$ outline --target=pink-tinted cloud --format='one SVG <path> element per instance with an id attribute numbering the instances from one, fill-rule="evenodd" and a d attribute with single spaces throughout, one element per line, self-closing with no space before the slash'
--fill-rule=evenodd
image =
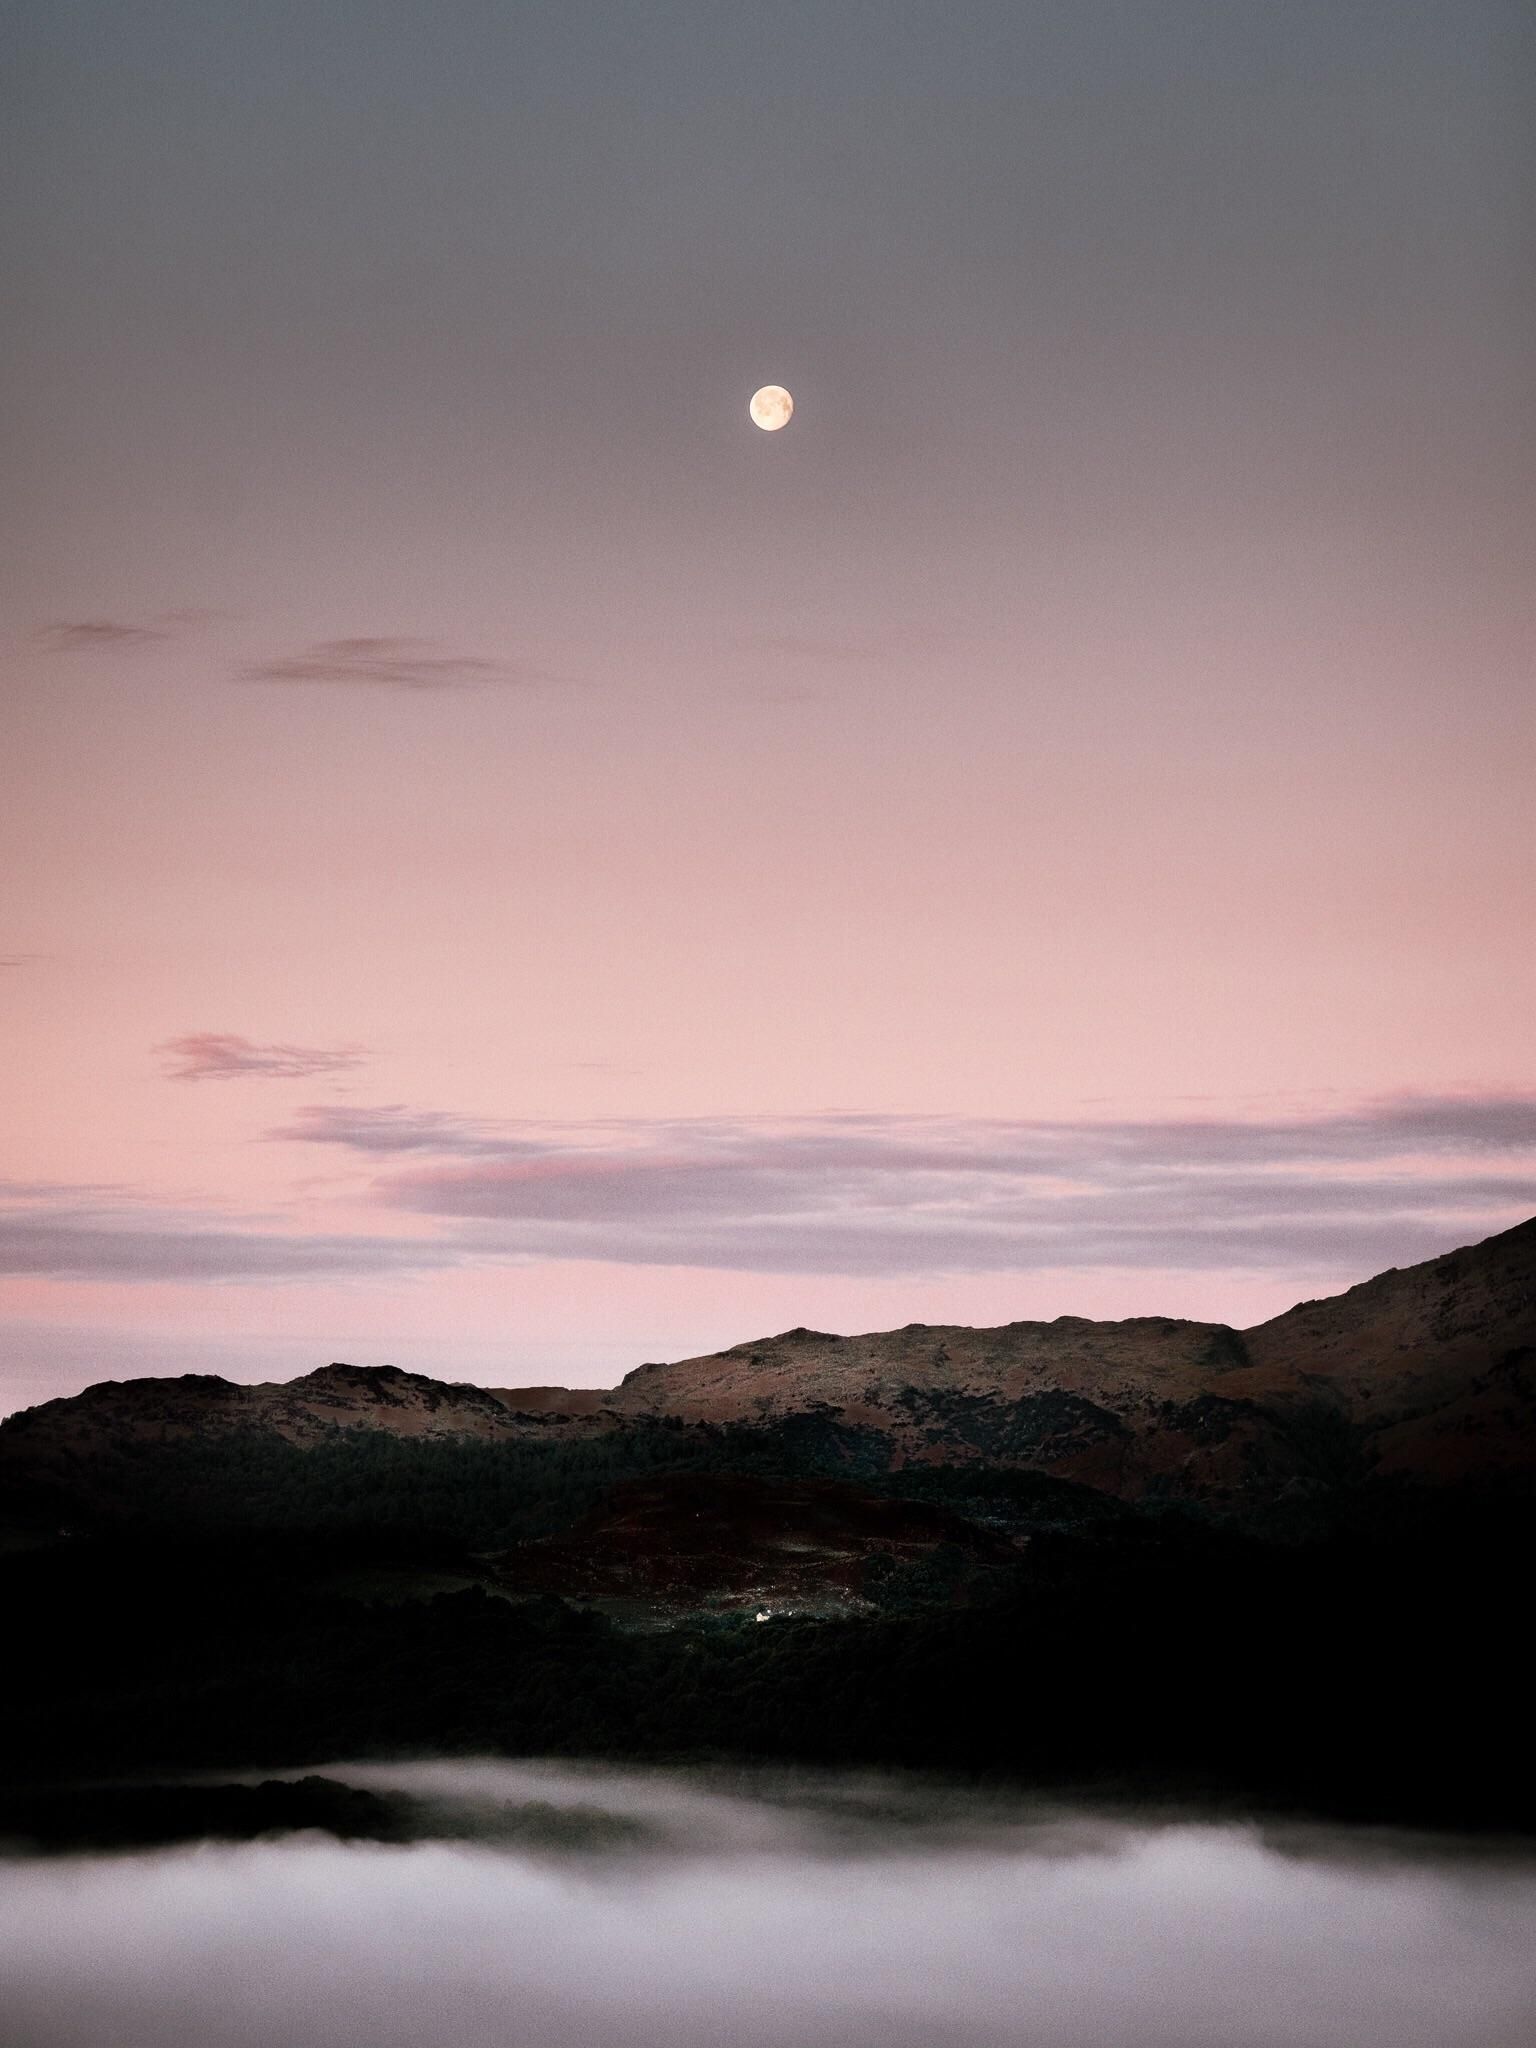
<path id="1" fill-rule="evenodd" d="M 367 686 L 422 691 L 461 689 L 494 683 L 531 685 L 552 680 L 541 672 L 497 660 L 441 649 L 440 644 L 429 640 L 398 637 L 359 636 L 322 641 L 296 652 L 242 667 L 237 673 L 240 680 L 270 683 Z"/>
<path id="2" fill-rule="evenodd" d="M 124 1190 L 17 1184 L 0 1187 L 0 1274 L 91 1281 L 171 1282 L 312 1281 L 408 1273 L 465 1263 L 466 1251 L 449 1240 L 328 1232 L 278 1231 L 228 1216 L 157 1205 Z"/>
<path id="3" fill-rule="evenodd" d="M 374 1106 L 310 1105 L 297 1109 L 291 1122 L 268 1133 L 272 1139 L 338 1145 L 363 1153 L 391 1154 L 411 1152 L 458 1157 L 485 1155 L 501 1159 L 516 1153 L 543 1157 L 549 1149 L 548 1137 L 519 1137 L 511 1127 L 442 1111 L 411 1109 L 402 1104 Z"/>
<path id="4" fill-rule="evenodd" d="M 278 1135 L 341 1146 L 368 1157 L 411 1154 L 417 1162 L 381 1173 L 372 1192 L 385 1206 L 466 1226 L 465 1246 L 484 1255 L 865 1276 L 1105 1267 L 1273 1270 L 1297 1266 L 1358 1277 L 1389 1264 L 1411 1262 L 1512 1224 L 1536 1207 L 1536 1097 L 1399 1098 L 1314 1119 L 1039 1122 L 843 1115 L 813 1118 L 621 1120 L 575 1126 L 491 1124 L 395 1108 L 312 1107 Z"/>
<path id="5" fill-rule="evenodd" d="M 359 1047 L 320 1048 L 283 1044 L 257 1044 L 239 1035 L 206 1032 L 186 1035 L 166 1042 L 154 1049 L 166 1058 L 167 1077 L 185 1081 L 219 1080 L 258 1077 L 280 1079 L 310 1078 L 357 1067 L 368 1055 Z"/>

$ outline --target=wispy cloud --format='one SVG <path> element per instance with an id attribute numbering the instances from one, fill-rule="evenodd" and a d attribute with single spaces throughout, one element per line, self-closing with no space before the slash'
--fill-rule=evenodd
<path id="1" fill-rule="evenodd" d="M 446 1239 L 281 1231 L 241 1223 L 239 1219 L 147 1204 L 122 1191 L 18 1185 L 0 1187 L 0 1274 L 111 1282 L 240 1282 L 317 1281 L 411 1273 L 465 1263 L 465 1248 Z"/>
<path id="2" fill-rule="evenodd" d="M 725 1119 L 495 1124 L 399 1107 L 314 1106 L 275 1135 L 340 1146 L 370 1160 L 394 1161 L 372 1180 L 372 1198 L 395 1209 L 458 1223 L 481 1254 L 785 1272 L 884 1275 L 1053 1268 L 1292 1269 L 1360 1277 L 1387 1264 L 1411 1262 L 1511 1224 L 1536 1208 L 1536 1097 L 1400 1098 L 1325 1117 L 1239 1120 L 1020 1121 L 842 1115 L 785 1120 Z"/>
<path id="3" fill-rule="evenodd" d="M 449 1112 L 411 1109 L 403 1105 L 309 1105 L 297 1110 L 291 1122 L 267 1134 L 272 1138 L 338 1145 L 363 1153 L 394 1154 L 411 1152 L 455 1157 L 528 1155 L 543 1156 L 549 1149 L 549 1137 L 518 1138 L 506 1125 L 490 1124 Z"/>
<path id="4" fill-rule="evenodd" d="M 406 1235 L 300 1230 L 271 1220 L 155 1203 L 125 1188 L 0 1184 L 0 1272 L 98 1281 L 317 1282 L 541 1260 L 582 1260 L 794 1274 L 900 1276 L 1104 1267 L 1282 1272 L 1352 1281 L 1508 1227 L 1536 1209 L 1536 1097 L 1410 1099 L 1317 1119 L 1046 1122 L 840 1115 L 795 1119 L 689 1119 L 505 1124 L 395 1107 L 310 1106 L 274 1136 L 341 1147 L 366 1165 L 372 1201 L 419 1224 Z"/>
<path id="5" fill-rule="evenodd" d="M 31 964 L 43 956 L 37 953 L 16 953 L 0 954 L 0 970 L 15 969 Z"/>
<path id="6" fill-rule="evenodd" d="M 368 1056 L 360 1047 L 318 1048 L 284 1044 L 257 1044 L 239 1035 L 206 1032 L 191 1034 L 165 1042 L 154 1049 L 164 1057 L 168 1078 L 185 1081 L 221 1080 L 254 1077 L 284 1079 L 308 1078 L 354 1068 Z"/>
<path id="7" fill-rule="evenodd" d="M 392 637 L 353 637 L 318 642 L 296 652 L 243 667 L 236 672 L 240 680 L 268 683 L 368 686 L 416 691 L 440 691 L 496 684 L 534 685 L 555 680 L 542 671 L 484 657 L 446 650 L 435 641 Z"/>
<path id="8" fill-rule="evenodd" d="M 171 636 L 166 627 L 112 619 L 88 619 L 84 620 L 55 622 L 40 630 L 34 637 L 34 643 L 47 653 L 66 653 L 111 650 L 127 650 L 164 641 Z"/>
<path id="9" fill-rule="evenodd" d="M 206 629 L 234 616 L 228 612 L 204 607 L 181 606 L 158 613 L 146 619 L 96 617 L 52 622 L 32 635 L 32 645 L 43 652 L 62 654 L 98 652 L 127 652 L 148 648 L 175 638 Z"/>

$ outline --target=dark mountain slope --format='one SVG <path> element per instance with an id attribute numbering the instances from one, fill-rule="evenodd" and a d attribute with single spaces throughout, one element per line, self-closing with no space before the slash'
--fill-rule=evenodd
<path id="1" fill-rule="evenodd" d="M 1530 1572 L 1535 1224 L 1294 1311 L 1250 1332 L 1159 1318 L 828 1336 L 802 1330 L 706 1358 L 643 1368 L 604 1397 L 443 1385 L 405 1372 L 333 1366 L 289 1384 L 245 1388 L 207 1377 L 103 1385 L 0 1425 L 0 1623 L 19 1679 L 0 1702 L 0 1752 L 27 1783 L 47 1773 L 82 1784 L 125 1771 L 320 1763 L 340 1755 L 422 1749 L 911 1764 L 1051 1783 L 1480 1827 L 1536 1827 L 1519 1615 Z"/>

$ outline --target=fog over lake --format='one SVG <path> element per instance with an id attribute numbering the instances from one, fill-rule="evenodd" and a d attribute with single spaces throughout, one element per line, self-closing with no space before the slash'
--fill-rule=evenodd
<path id="1" fill-rule="evenodd" d="M 0 2032 L 6 2048 L 518 2048 L 1094 2048 L 1519 2048 L 1536 2038 L 1536 1865 L 1522 1856 L 1374 1834 L 1106 1817 L 883 1779 L 641 1772 L 485 1761 L 331 1767 L 328 1777 L 416 1799 L 423 1839 L 407 1845 L 343 1844 L 320 1834 L 124 1854 L 0 1859 Z"/>

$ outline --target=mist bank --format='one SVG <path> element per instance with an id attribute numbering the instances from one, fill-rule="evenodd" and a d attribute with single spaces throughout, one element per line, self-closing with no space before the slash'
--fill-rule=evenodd
<path id="1" fill-rule="evenodd" d="M 182 2040 L 213 2048 L 394 2048 L 582 2048 L 596 2040 L 615 2048 L 901 2048 L 1071 2048 L 1513 2048 L 1536 2013 L 1536 1967 L 1529 1941 L 1536 1877 L 1532 1857 L 1347 1829 L 1258 1829 L 1187 1815 L 1171 1821 L 997 1796 L 892 1774 L 647 1772 L 466 1757 L 415 1764 L 328 1764 L 327 1777 L 353 1794 L 409 1801 L 431 1837 L 410 1844 L 344 1843 L 315 1832 L 253 1842 L 45 1860 L 0 1856 L 0 1987 L 11 2037 L 33 2048 L 156 2048 Z"/>

